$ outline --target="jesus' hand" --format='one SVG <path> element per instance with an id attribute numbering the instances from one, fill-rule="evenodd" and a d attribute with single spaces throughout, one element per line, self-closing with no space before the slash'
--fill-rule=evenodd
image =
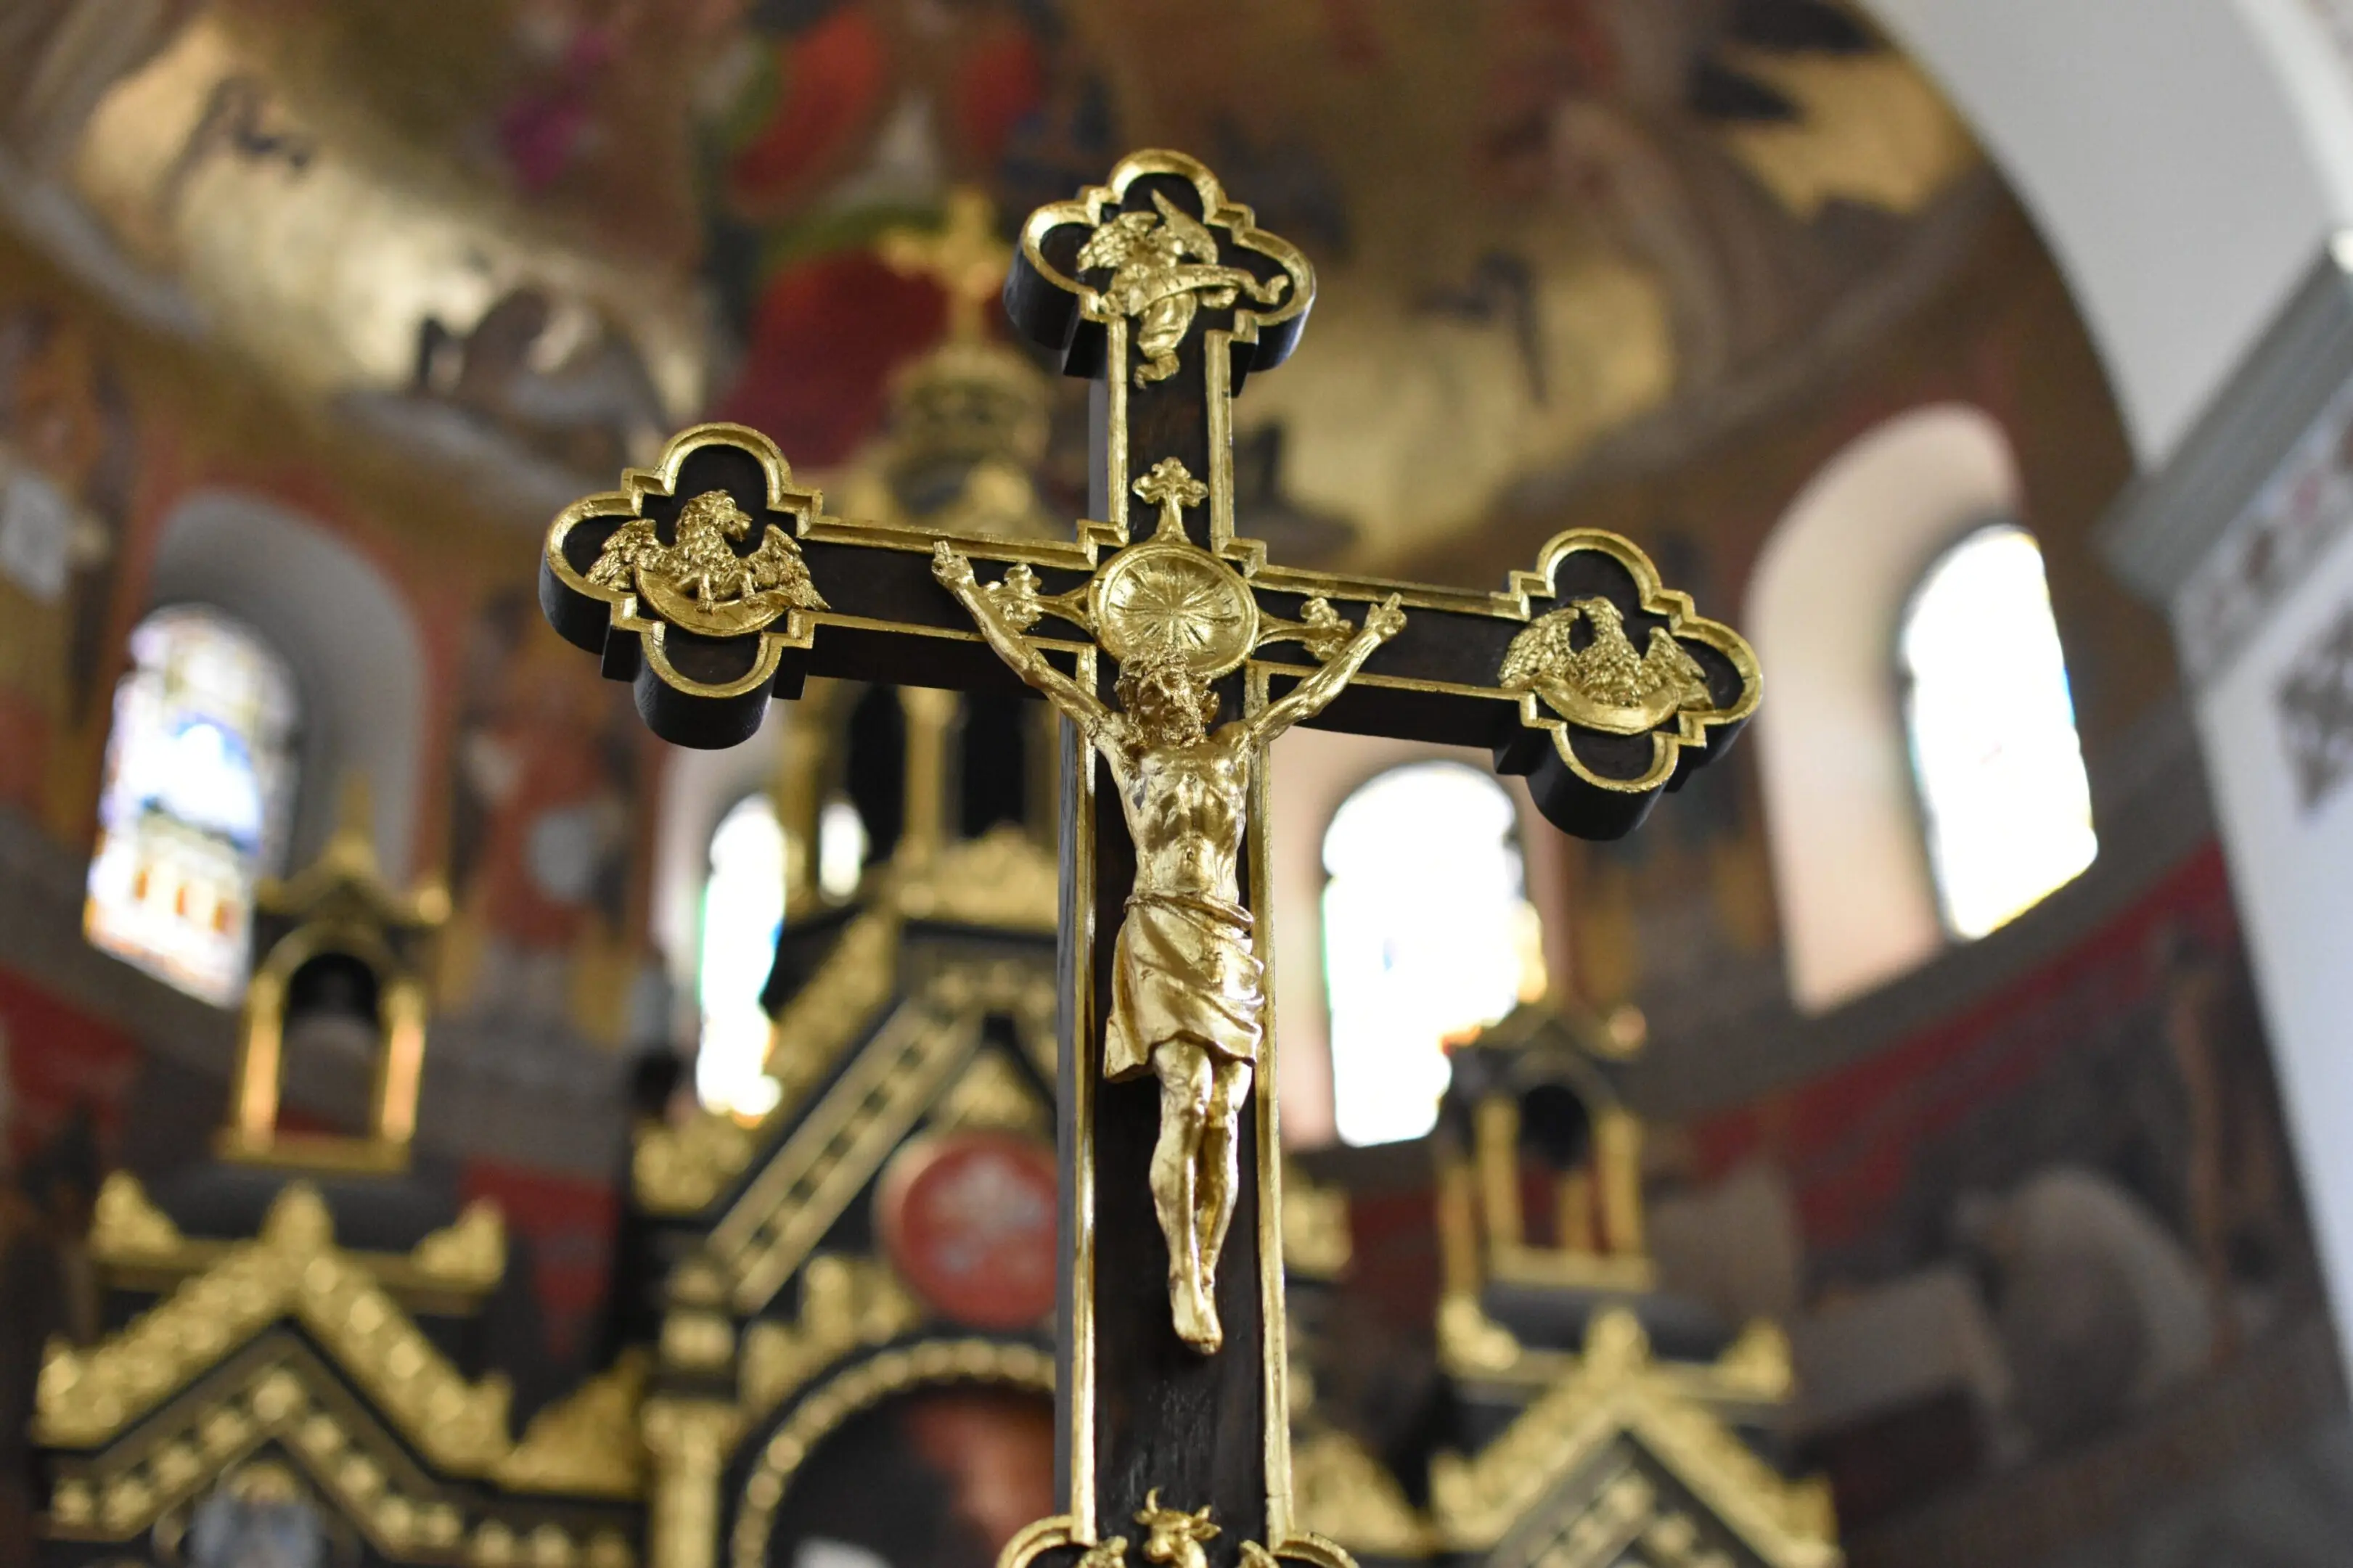
<path id="1" fill-rule="evenodd" d="M 952 590 L 971 586 L 976 582 L 974 570 L 969 558 L 955 551 L 945 540 L 935 542 L 933 561 L 933 572 L 937 580 Z"/>

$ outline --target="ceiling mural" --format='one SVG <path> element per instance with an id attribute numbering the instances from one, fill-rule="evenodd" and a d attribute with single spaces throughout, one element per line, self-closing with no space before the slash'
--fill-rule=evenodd
<path id="1" fill-rule="evenodd" d="M 1186 146 L 1317 261 L 1322 283 L 1308 351 L 1242 402 L 1246 522 L 1328 562 L 1374 570 L 1603 462 L 1664 462 L 1772 400 L 1942 275 L 1997 188 L 1957 120 L 1919 72 L 1848 5 L 1822 0 L 517 0 L 426 9 L 390 0 L 21 0 L 0 23 L 0 199 L 9 218 L 140 320 L 238 355 L 372 438 L 479 469 L 523 525 L 700 414 L 754 423 L 820 479 L 849 465 L 885 429 L 894 373 L 944 338 L 949 311 L 934 281 L 892 268 L 877 249 L 890 231 L 940 223 L 959 188 L 989 195 L 1000 223 L 1099 177 L 1131 145 Z M 1083 490 L 1083 389 L 1060 387 L 1040 483 L 1066 511 Z"/>

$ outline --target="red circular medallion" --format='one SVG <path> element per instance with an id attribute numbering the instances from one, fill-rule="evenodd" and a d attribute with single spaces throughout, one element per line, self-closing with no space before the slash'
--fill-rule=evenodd
<path id="1" fill-rule="evenodd" d="M 1057 1173 L 1052 1151 L 1030 1140 L 998 1132 L 971 1131 L 917 1141 L 901 1151 L 885 1173 L 877 1196 L 882 1246 L 901 1277 L 939 1313 L 972 1327 L 1001 1331 L 1029 1327 L 1054 1310 L 1057 1284 Z"/>

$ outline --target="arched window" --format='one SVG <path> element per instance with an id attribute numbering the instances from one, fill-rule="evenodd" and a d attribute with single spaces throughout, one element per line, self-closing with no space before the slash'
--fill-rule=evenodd
<path id="1" fill-rule="evenodd" d="M 701 910 L 698 974 L 702 1030 L 696 1066 L 697 1095 L 707 1107 L 752 1118 L 764 1114 L 776 1103 L 779 1087 L 764 1070 L 771 1027 L 760 996 L 771 971 L 786 909 L 786 837 L 773 803 L 764 792 L 745 796 L 723 816 L 709 842 L 709 870 Z"/>
<path id="2" fill-rule="evenodd" d="M 1456 763 L 1436 762 L 1398 766 L 1363 784 L 1340 805 L 1324 834 L 1323 919 L 1336 1131 L 1347 1143 L 1368 1144 L 1417 1137 L 1430 1130 L 1448 1079 L 1446 1044 L 1545 993 L 1540 923 L 1526 896 L 1513 799 L 1493 778 Z"/>
<path id="3" fill-rule="evenodd" d="M 1793 500 L 1761 549 L 1742 619 L 1771 686 L 1751 739 L 1767 819 L 1780 931 L 1792 1000 L 1809 1014 L 1834 1008 L 1930 961 L 1950 940 L 1929 857 L 1923 852 L 1921 800 L 1908 740 L 1900 661 L 1905 616 L 1927 571 L 1972 520 L 2022 516 L 2025 496 L 2005 430 L 1981 408 L 1948 403 L 1907 409 L 1859 436 L 1828 460 Z"/>
<path id="4" fill-rule="evenodd" d="M 1900 625 L 1898 648 L 1905 689 L 1905 718 L 1929 858 L 1946 923 L 1959 937 L 1978 938 L 2012 919 L 2089 867 L 2096 852 L 2089 795 L 2065 668 L 2038 546 L 2026 531 L 2005 522 L 1976 530 L 1938 557 L 1924 574 Z"/>
<path id="5" fill-rule="evenodd" d="M 90 941 L 199 997 L 223 1005 L 237 999 L 246 980 L 253 900 L 260 879 L 281 867 L 296 784 L 292 744 L 300 710 L 288 662 L 244 624 L 211 607 L 190 605 L 156 610 L 131 637 L 132 668 L 117 688 L 100 814 L 100 837 L 89 874 L 85 929 Z"/>

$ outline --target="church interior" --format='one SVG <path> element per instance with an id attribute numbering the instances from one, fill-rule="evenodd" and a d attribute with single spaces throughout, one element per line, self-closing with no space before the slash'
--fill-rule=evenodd
<path id="1" fill-rule="evenodd" d="M 2353 4 L 2346 0 L 8 0 L 0 5 L 0 1568 L 1119 1568 L 1128 1549 L 1166 1568 L 2341 1568 L 2353 1533 Z M 1145 820 L 1147 659 L 1113 612 L 1190 605 L 1119 562 L 1193 558 L 1258 630 L 1196 686 L 1247 747 L 1247 853 L 1178 892 Z M 1640 751 L 1641 803 L 1567 833 L 1556 790 L 1594 784 L 1572 732 Z M 720 676 L 713 572 L 767 599 L 753 676 Z M 1494 678 L 1383 678 L 1425 646 L 1514 633 Z M 745 510 L 658 507 L 713 451 L 754 458 Z M 1090 268 L 1079 335 L 1039 348 L 1035 280 Z M 1119 296 L 1117 226 L 1171 247 L 1153 298 Z M 1184 396 L 1209 481 L 1138 447 Z M 1129 1440 L 1207 1455 L 1199 1496 L 1134 1462 Z M 1184 1170 L 1180 1225 L 1162 1187 L 1172 1125 L 1228 1149 Z M 1073 262 L 1047 219 L 1126 200 Z M 1623 725 L 1562 695 L 1562 673 L 1619 680 Z M 1534 742 L 1478 742 L 1457 711 L 1515 713 Z M 1167 977 L 1223 963 L 1219 997 Z"/>

